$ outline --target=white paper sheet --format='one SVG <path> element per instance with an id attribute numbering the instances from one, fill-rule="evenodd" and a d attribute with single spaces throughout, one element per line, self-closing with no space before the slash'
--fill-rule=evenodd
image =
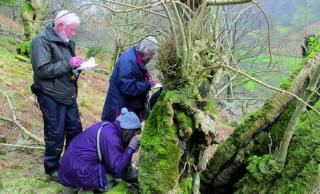
<path id="1" fill-rule="evenodd" d="M 150 88 L 153 89 L 164 87 L 163 86 L 163 85 L 159 83 L 158 83 L 154 86 Z"/>
<path id="2" fill-rule="evenodd" d="M 94 68 L 96 66 L 95 59 L 92 57 L 90 57 L 89 60 L 86 61 L 81 64 L 80 67 L 77 68 L 77 70 L 88 70 Z"/>

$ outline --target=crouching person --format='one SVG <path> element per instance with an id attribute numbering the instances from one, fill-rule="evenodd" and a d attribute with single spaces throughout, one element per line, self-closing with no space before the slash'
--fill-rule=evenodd
<path id="1" fill-rule="evenodd" d="M 131 165 L 131 159 L 134 152 L 138 149 L 140 141 L 141 124 L 137 115 L 133 112 L 128 112 L 127 108 L 122 108 L 120 116 L 113 122 L 101 122 L 93 125 L 74 138 L 67 149 L 62 158 L 59 170 L 59 179 L 60 183 L 67 187 L 79 190 L 94 190 L 95 193 L 104 192 L 114 186 L 115 182 L 108 181 L 105 174 L 110 174 L 115 178 L 120 178 L 128 182 L 137 181 L 137 171 Z"/>

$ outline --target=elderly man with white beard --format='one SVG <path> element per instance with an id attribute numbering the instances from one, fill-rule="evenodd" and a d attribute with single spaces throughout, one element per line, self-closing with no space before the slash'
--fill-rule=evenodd
<path id="1" fill-rule="evenodd" d="M 37 96 L 37 100 L 42 113 L 44 125 L 44 138 L 45 142 L 44 165 L 45 173 L 49 175 L 53 181 L 58 181 L 58 176 L 59 162 L 64 143 L 65 138 L 67 147 L 73 138 L 82 131 L 82 127 L 78 107 L 76 100 L 77 96 L 77 76 L 73 73 L 75 69 L 81 65 L 83 59 L 75 55 L 75 43 L 71 39 L 75 34 L 80 22 L 79 17 L 69 11 L 63 10 L 58 13 L 53 23 L 48 25 L 45 29 L 32 40 L 31 45 L 31 58 L 34 75 L 34 83 L 31 87 L 32 92 Z"/>

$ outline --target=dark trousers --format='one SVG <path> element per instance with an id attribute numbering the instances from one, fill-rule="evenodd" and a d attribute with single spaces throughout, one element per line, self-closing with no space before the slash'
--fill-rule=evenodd
<path id="1" fill-rule="evenodd" d="M 162 90 L 162 89 L 161 87 L 158 91 L 153 94 L 152 95 L 149 100 L 150 108 L 151 111 L 153 107 L 157 101 L 161 94 Z"/>
<path id="2" fill-rule="evenodd" d="M 144 105 L 144 108 L 139 109 L 130 107 L 125 107 L 130 111 L 135 112 L 139 118 L 141 122 L 147 119 L 149 115 L 150 112 L 160 96 L 162 91 L 162 88 L 159 88 L 161 89 L 154 93 L 153 93 L 149 99 Z M 121 114 L 119 112 L 119 114 L 117 116 Z"/>
<path id="3" fill-rule="evenodd" d="M 66 137 L 66 147 L 77 134 L 81 133 L 82 127 L 78 107 L 75 99 L 74 103 L 69 106 L 58 102 L 54 100 L 50 97 L 42 93 L 38 97 L 39 105 L 43 116 L 44 126 L 44 136 L 45 146 L 44 163 L 45 173 L 50 174 L 58 170 L 60 157 L 63 149 L 64 139 Z"/>

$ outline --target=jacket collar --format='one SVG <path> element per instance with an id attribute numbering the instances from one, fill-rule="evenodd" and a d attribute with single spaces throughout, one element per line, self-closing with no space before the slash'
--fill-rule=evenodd
<path id="1" fill-rule="evenodd" d="M 137 51 L 137 50 L 134 46 L 134 51 L 135 51 L 138 64 L 141 69 L 146 70 L 147 69 L 146 66 L 143 62 L 141 53 Z"/>
<path id="2" fill-rule="evenodd" d="M 138 63 L 140 66 L 144 66 L 141 54 L 135 49 L 136 53 L 136 55 Z"/>
<path id="3" fill-rule="evenodd" d="M 54 29 L 54 25 L 53 24 L 49 24 L 46 28 L 46 34 L 49 40 L 52 41 L 57 42 L 68 43 L 64 41 L 63 41 L 58 35 Z"/>

